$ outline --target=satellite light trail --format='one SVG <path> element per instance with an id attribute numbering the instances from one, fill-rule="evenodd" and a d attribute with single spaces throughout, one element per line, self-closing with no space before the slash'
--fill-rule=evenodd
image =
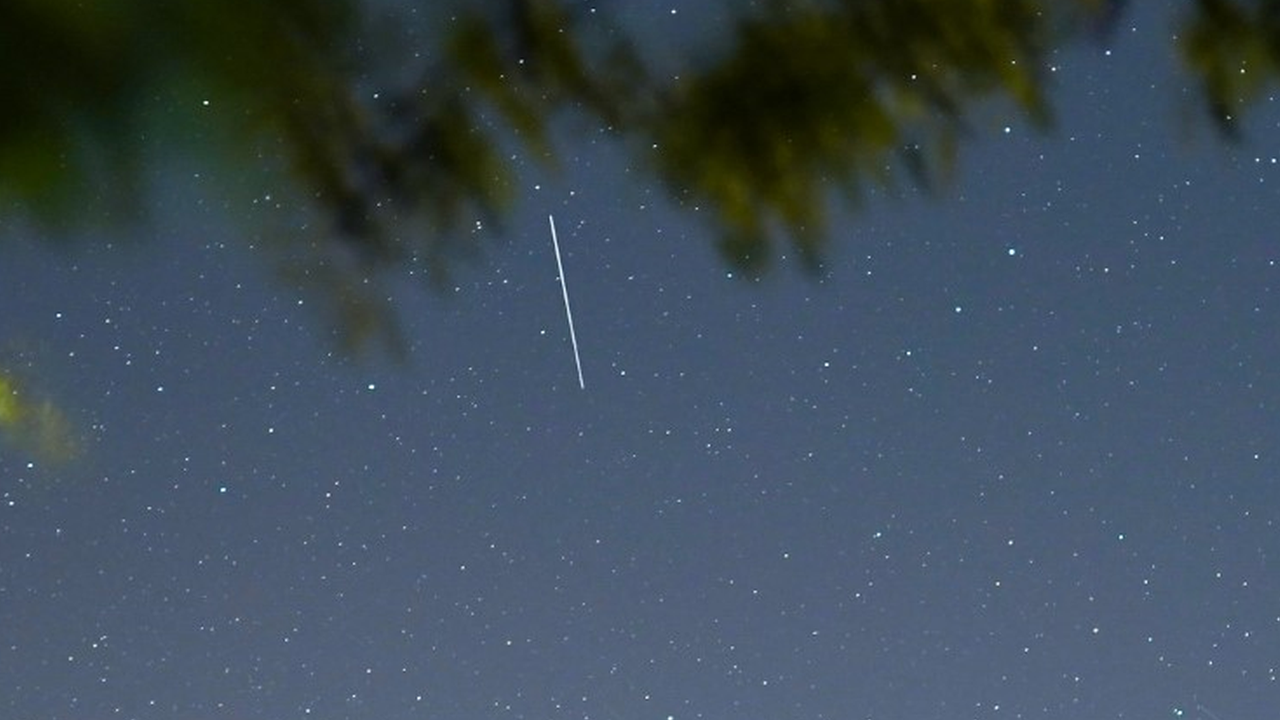
<path id="1" fill-rule="evenodd" d="M 1196 706 L 1199 711 L 1206 715 L 1213 720 L 1222 720 L 1219 716 L 1204 705 L 1197 702 Z"/>
<path id="2" fill-rule="evenodd" d="M 580 388 L 585 389 L 581 363 L 573 320 L 559 245 L 553 216 L 548 215 L 549 223 L 562 292 L 573 352 Z"/>

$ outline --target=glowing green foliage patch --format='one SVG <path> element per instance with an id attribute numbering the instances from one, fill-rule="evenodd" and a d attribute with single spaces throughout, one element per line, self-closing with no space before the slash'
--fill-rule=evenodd
<path id="1" fill-rule="evenodd" d="M 74 459 L 79 453 L 79 446 L 72 428 L 72 424 L 62 410 L 49 399 L 33 399 L 23 388 L 19 380 L 11 374 L 0 369 L 0 434 L 20 452 L 31 455 L 44 462 L 61 463 Z"/>

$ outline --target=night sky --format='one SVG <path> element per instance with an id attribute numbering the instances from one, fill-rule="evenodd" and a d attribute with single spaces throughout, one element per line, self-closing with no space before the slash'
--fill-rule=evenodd
<path id="1" fill-rule="evenodd" d="M 863 720 L 1074 718 L 1257 720 L 1280 710 L 1280 376 L 1278 109 L 1255 106 L 1236 146 L 1219 139 L 1174 61 L 1171 20 L 1148 2 L 1129 12 L 1107 48 L 1085 42 L 1053 56 L 1055 126 L 1039 132 L 1013 112 L 978 118 L 954 183 L 934 198 L 910 190 L 835 208 L 825 274 L 817 279 L 783 255 L 758 283 L 733 275 L 702 212 L 680 207 L 610 139 L 562 127 L 560 173 L 527 168 L 508 227 L 438 293 L 406 283 L 395 292 L 410 350 L 407 360 L 335 353 L 323 315 L 275 279 L 263 239 L 238 219 L 261 211 L 183 158 L 159 158 L 150 170 L 150 215 L 135 237 L 93 236 L 64 248 L 11 221 L 0 265 L 0 339 L 8 366 L 21 368 L 83 428 L 86 450 L 72 465 L 47 464 L 9 445 L 0 456 L 0 716 L 17 720 L 202 719 Z M 557 223 L 586 386 L 579 389 L 546 217 Z M 662 7 L 641 18 L 655 35 L 688 33 L 698 22 Z M 265 172 L 258 206 L 274 206 Z"/>

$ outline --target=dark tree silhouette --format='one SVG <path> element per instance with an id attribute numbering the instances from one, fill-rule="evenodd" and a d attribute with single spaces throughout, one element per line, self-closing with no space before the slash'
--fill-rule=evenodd
<path id="1" fill-rule="evenodd" d="M 811 270 L 821 267 L 827 206 L 835 192 L 856 199 L 865 188 L 945 185 L 975 113 L 996 103 L 1019 109 L 1033 125 L 1048 126 L 1052 113 L 1043 81 L 1047 53 L 1066 43 L 1095 41 L 1123 15 L 1120 0 L 779 0 L 740 12 L 723 51 L 672 80 L 648 72 L 627 32 L 565 0 L 513 0 L 480 4 L 447 23 L 423 60 L 384 57 L 370 63 L 368 47 L 403 47 L 385 37 L 371 37 L 370 9 L 349 0 L 277 0 L 230 9 L 214 0 L 74 4 L 68 0 L 8 0 L 0 12 L 0 210 L 33 218 L 52 237 L 73 235 L 75 220 L 133 222 L 142 208 L 141 159 L 155 136 L 205 160 L 229 179 L 263 165 L 287 167 L 295 197 L 326 217 L 325 226 L 273 233 L 281 279 L 323 299 L 342 345 L 354 351 L 377 339 L 397 348 L 396 322 L 380 280 L 405 270 L 439 282 L 476 244 L 475 219 L 499 229 L 514 188 L 514 167 L 498 149 L 513 136 L 530 158 L 553 166 L 557 153 L 547 130 L 554 117 L 570 112 L 614 134 L 679 202 L 705 208 L 726 261 L 757 273 L 788 244 Z M 1280 66 L 1280 0 L 1199 0 L 1186 9 L 1179 44 L 1188 71 L 1202 85 L 1211 116 L 1228 135 L 1236 133 L 1241 112 L 1273 86 Z M 373 77 L 375 67 L 399 68 L 397 78 Z"/>
<path id="2" fill-rule="evenodd" d="M 778 221 L 810 268 L 819 264 L 824 227 L 825 188 L 834 184 L 852 196 L 865 183 L 889 184 L 893 157 L 900 156 L 915 179 L 927 185 L 948 174 L 968 107 L 994 95 L 1004 95 L 1039 122 L 1048 116 L 1038 76 L 1044 44 L 1035 0 L 971 3 L 902 0 L 898 2 L 833 4 L 796 12 L 777 5 L 740 23 L 728 56 L 665 92 L 651 132 L 660 151 L 655 159 L 665 183 L 679 195 L 710 207 L 721 225 L 722 249 L 730 261 L 754 271 L 772 254 L 766 228 Z"/>
<path id="3" fill-rule="evenodd" d="M 1251 3 L 1231 0 L 1197 0 L 1185 22 L 1180 38 L 1181 55 L 1187 67 L 1201 84 L 1211 116 L 1226 136 L 1238 139 L 1239 121 L 1243 110 L 1273 87 L 1280 76 L 1280 3 L 1275 0 L 1255 0 Z"/>

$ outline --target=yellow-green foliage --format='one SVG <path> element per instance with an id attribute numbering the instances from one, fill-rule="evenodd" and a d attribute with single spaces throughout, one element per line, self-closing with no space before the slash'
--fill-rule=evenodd
<path id="1" fill-rule="evenodd" d="M 740 24 L 729 52 L 720 61 L 676 84 L 652 127 L 660 172 L 687 202 L 709 207 L 726 231 L 722 246 L 732 262 L 753 269 L 769 257 L 768 229 L 779 223 L 804 258 L 817 260 L 825 224 L 828 185 L 854 192 L 865 181 L 889 186 L 888 169 L 900 154 L 923 180 L 946 173 L 965 114 L 980 102 L 1004 98 L 1039 123 L 1048 116 L 1039 81 L 1043 37 L 1037 0 L 898 0 L 807 6 L 763 13 Z"/>
<path id="2" fill-rule="evenodd" d="M 64 413 L 52 401 L 32 399 L 22 388 L 20 381 L 12 375 L 0 370 L 0 434 L 21 452 L 29 454 L 43 462 L 60 463 L 70 461 L 77 455 L 79 450 L 70 422 Z"/>
<path id="3" fill-rule="evenodd" d="M 1213 118 L 1228 135 L 1234 133 L 1236 124 L 1244 108 L 1273 90 L 1280 75 L 1280 17 L 1273 2 L 1237 2 L 1233 0 L 1203 0 L 1195 5 L 1178 37 L 1183 62 L 1200 81 Z"/>

